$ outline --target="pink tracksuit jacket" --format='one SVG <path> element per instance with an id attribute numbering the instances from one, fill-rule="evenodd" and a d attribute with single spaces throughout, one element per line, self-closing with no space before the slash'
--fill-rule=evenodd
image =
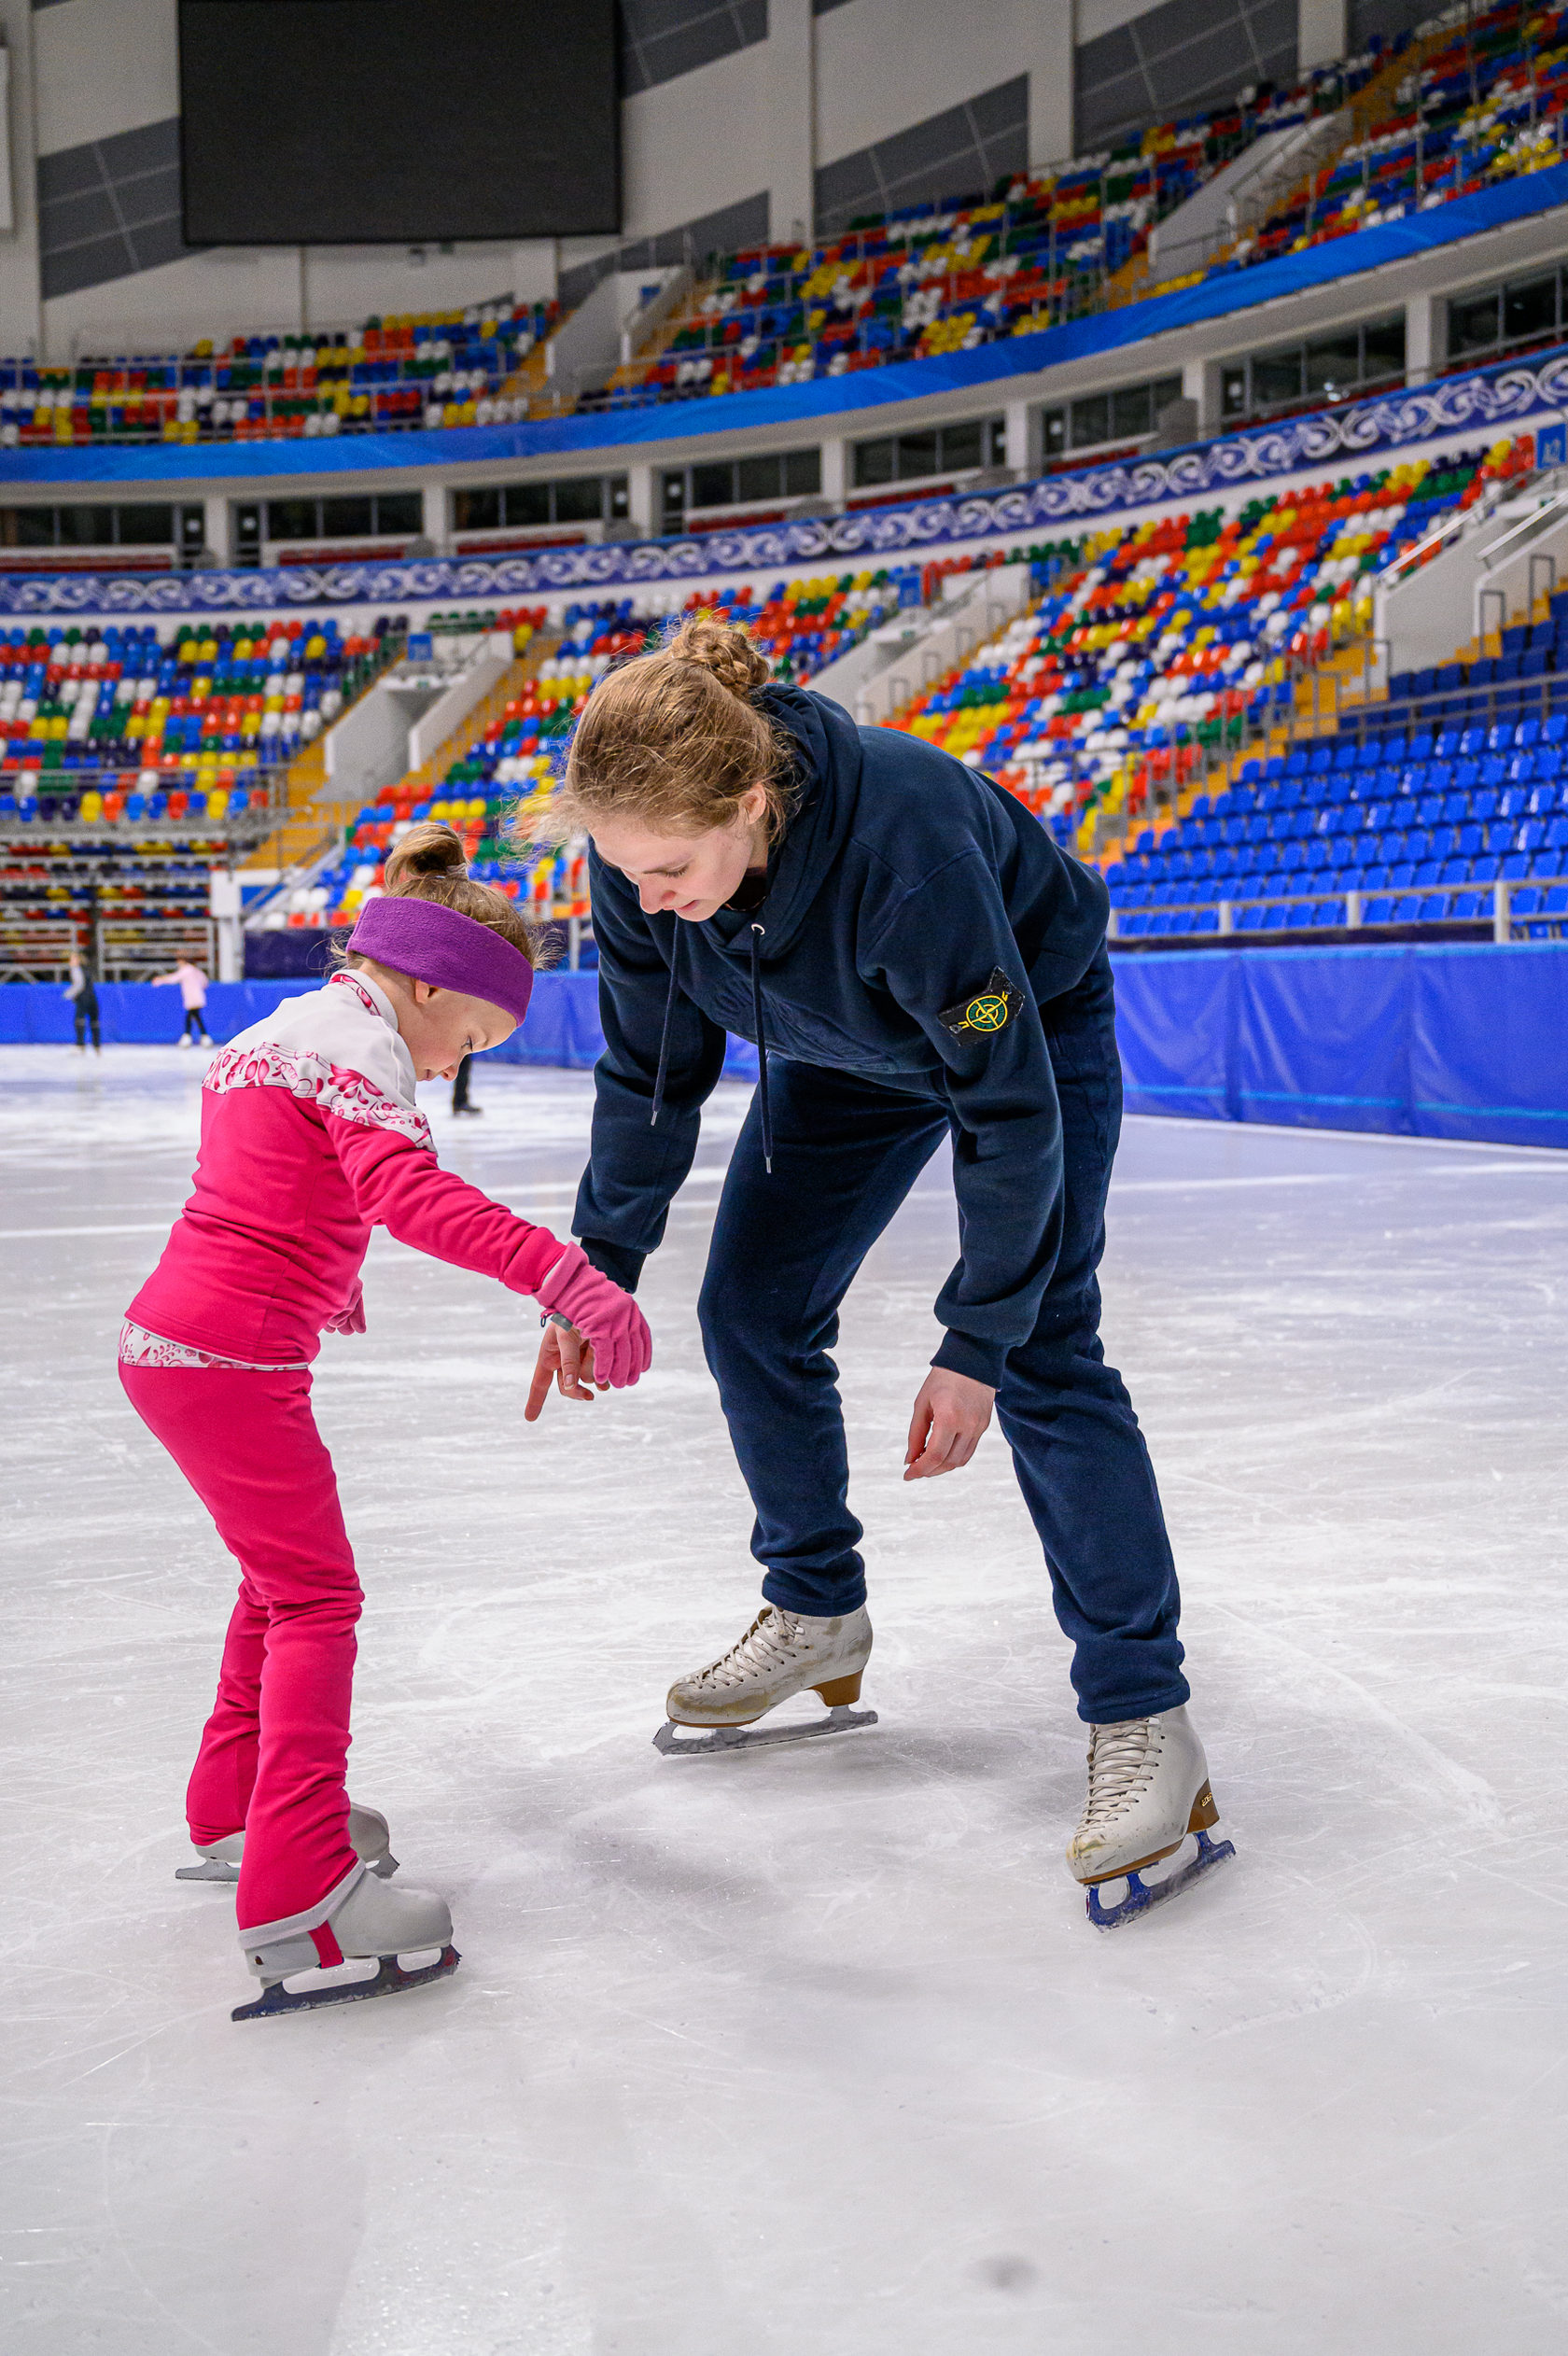
<path id="1" fill-rule="evenodd" d="M 324 1325 L 354 1306 L 371 1230 L 378 1225 L 421 1252 L 490 1277 L 517 1293 L 533 1294 L 567 1248 L 551 1231 L 528 1224 L 438 1164 L 427 1122 L 415 1102 L 413 1064 L 385 993 L 361 973 L 343 971 L 318 990 L 287 1002 L 214 1057 L 203 1082 L 201 1145 L 193 1189 L 156 1269 L 126 1311 L 133 1323 L 175 1343 L 256 1365 L 287 1367 L 315 1358 Z"/>

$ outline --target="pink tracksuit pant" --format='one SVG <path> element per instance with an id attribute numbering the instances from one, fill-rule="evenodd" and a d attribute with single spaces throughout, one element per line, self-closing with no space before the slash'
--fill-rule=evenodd
<path id="1" fill-rule="evenodd" d="M 225 1642 L 215 1706 L 206 1724 L 187 1796 L 190 1838 L 203 1844 L 244 1830 L 245 1838 L 236 1907 L 240 1929 L 273 1923 L 316 1905 L 357 1863 L 346 1831 L 345 1770 L 357 1620 L 363 1598 L 342 1515 L 331 1460 L 313 1420 L 309 1372 L 121 1365 L 119 1374 L 133 1407 L 185 1474 L 241 1568 L 239 1592 Z"/>

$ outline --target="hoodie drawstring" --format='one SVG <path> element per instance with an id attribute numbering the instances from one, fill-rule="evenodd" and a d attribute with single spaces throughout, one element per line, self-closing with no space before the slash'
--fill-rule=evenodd
<path id="1" fill-rule="evenodd" d="M 672 935 L 670 975 L 663 1023 L 651 1116 L 651 1127 L 656 1127 L 662 1107 L 666 1078 L 672 1021 L 678 989 L 677 976 L 680 923 L 676 919 Z"/>
<path id="2" fill-rule="evenodd" d="M 768 1082 L 767 1055 L 763 1023 L 763 999 L 760 970 L 760 945 L 766 929 L 757 922 L 750 926 L 750 972 L 759 1072 L 758 1082 L 764 1166 L 767 1175 L 772 1172 L 772 1138 Z"/>
<path id="3" fill-rule="evenodd" d="M 750 927 L 750 977 L 759 1065 L 759 1093 L 765 1171 L 772 1175 L 772 1137 L 767 1063 L 759 954 L 765 928 L 758 923 Z M 662 1109 L 667 1072 L 671 1029 L 678 990 L 678 961 L 679 933 L 678 920 L 672 946 L 672 958 L 651 1115 L 651 1126 L 655 1128 Z"/>

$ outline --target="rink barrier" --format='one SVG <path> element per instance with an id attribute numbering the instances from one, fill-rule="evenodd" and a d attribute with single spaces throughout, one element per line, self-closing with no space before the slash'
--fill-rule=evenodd
<path id="1" fill-rule="evenodd" d="M 1137 954 L 1116 959 L 1117 1017 L 1128 1112 L 1539 1146 L 1568 1147 L 1568 944 L 1463 944 Z"/>
<path id="2" fill-rule="evenodd" d="M 590 1069 L 602 1048 L 595 974 L 562 972 L 538 975 L 525 1026 L 501 1047 L 488 1051 L 485 1060 L 574 1069 Z M 178 988 L 144 983 L 99 984 L 100 1031 L 105 1044 L 175 1045 L 185 1025 Z M 31 983 L 0 987 L 0 1045 L 71 1043 L 74 1039 L 73 1011 L 61 984 Z M 210 985 L 204 1017 L 213 1038 L 221 1045 L 287 1000 L 319 986 L 310 979 L 297 978 Z M 725 1069 L 727 1078 L 755 1079 L 755 1051 L 749 1043 L 732 1039 Z"/>
<path id="3" fill-rule="evenodd" d="M 1568 943 L 1136 952 L 1116 958 L 1118 1023 L 1127 1110 L 1137 1113 L 1568 1147 Z M 569 1069 L 589 1069 L 602 1047 L 594 973 L 540 975 L 525 1026 L 484 1060 Z M 119 983 L 98 989 L 105 1042 L 174 1045 L 184 1023 L 177 989 Z M 0 987 L 0 1044 L 71 1041 L 71 1010 L 59 985 Z M 206 1017 L 214 1038 L 224 1041 L 303 988 L 288 981 L 213 985 Z M 755 1048 L 732 1038 L 725 1075 L 754 1079 Z"/>

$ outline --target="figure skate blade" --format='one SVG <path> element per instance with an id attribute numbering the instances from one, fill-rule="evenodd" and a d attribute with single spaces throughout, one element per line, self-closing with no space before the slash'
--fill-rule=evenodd
<path id="1" fill-rule="evenodd" d="M 461 1961 L 458 1952 L 448 1943 L 435 1963 L 405 1970 L 395 1956 L 380 1956 L 377 1973 L 366 1979 L 289 1991 L 282 1981 L 271 1984 L 258 1999 L 232 2010 L 231 2017 L 235 2022 L 261 2019 L 370 1999 L 415 1988 L 450 1975 Z"/>
<path id="2" fill-rule="evenodd" d="M 1200 1829 L 1193 1835 L 1197 1844 L 1196 1855 L 1155 1884 L 1144 1881 L 1142 1875 L 1156 1869 L 1145 1868 L 1090 1886 L 1085 1892 L 1087 1919 L 1098 1928 L 1109 1930 L 1121 1926 L 1183 1892 L 1206 1872 L 1236 1855 L 1231 1840 L 1211 1841 L 1207 1831 Z M 1125 1885 L 1127 1895 L 1108 1907 L 1101 1900 L 1101 1891 Z"/>
<path id="3" fill-rule="evenodd" d="M 875 1710 L 856 1710 L 845 1705 L 832 1706 L 822 1718 L 796 1720 L 774 1726 L 721 1727 L 687 1739 L 673 1721 L 666 1720 L 652 1738 L 655 1747 L 665 1756 L 695 1756 L 791 1744 L 822 1736 L 852 1732 L 875 1725 L 879 1718 Z"/>

